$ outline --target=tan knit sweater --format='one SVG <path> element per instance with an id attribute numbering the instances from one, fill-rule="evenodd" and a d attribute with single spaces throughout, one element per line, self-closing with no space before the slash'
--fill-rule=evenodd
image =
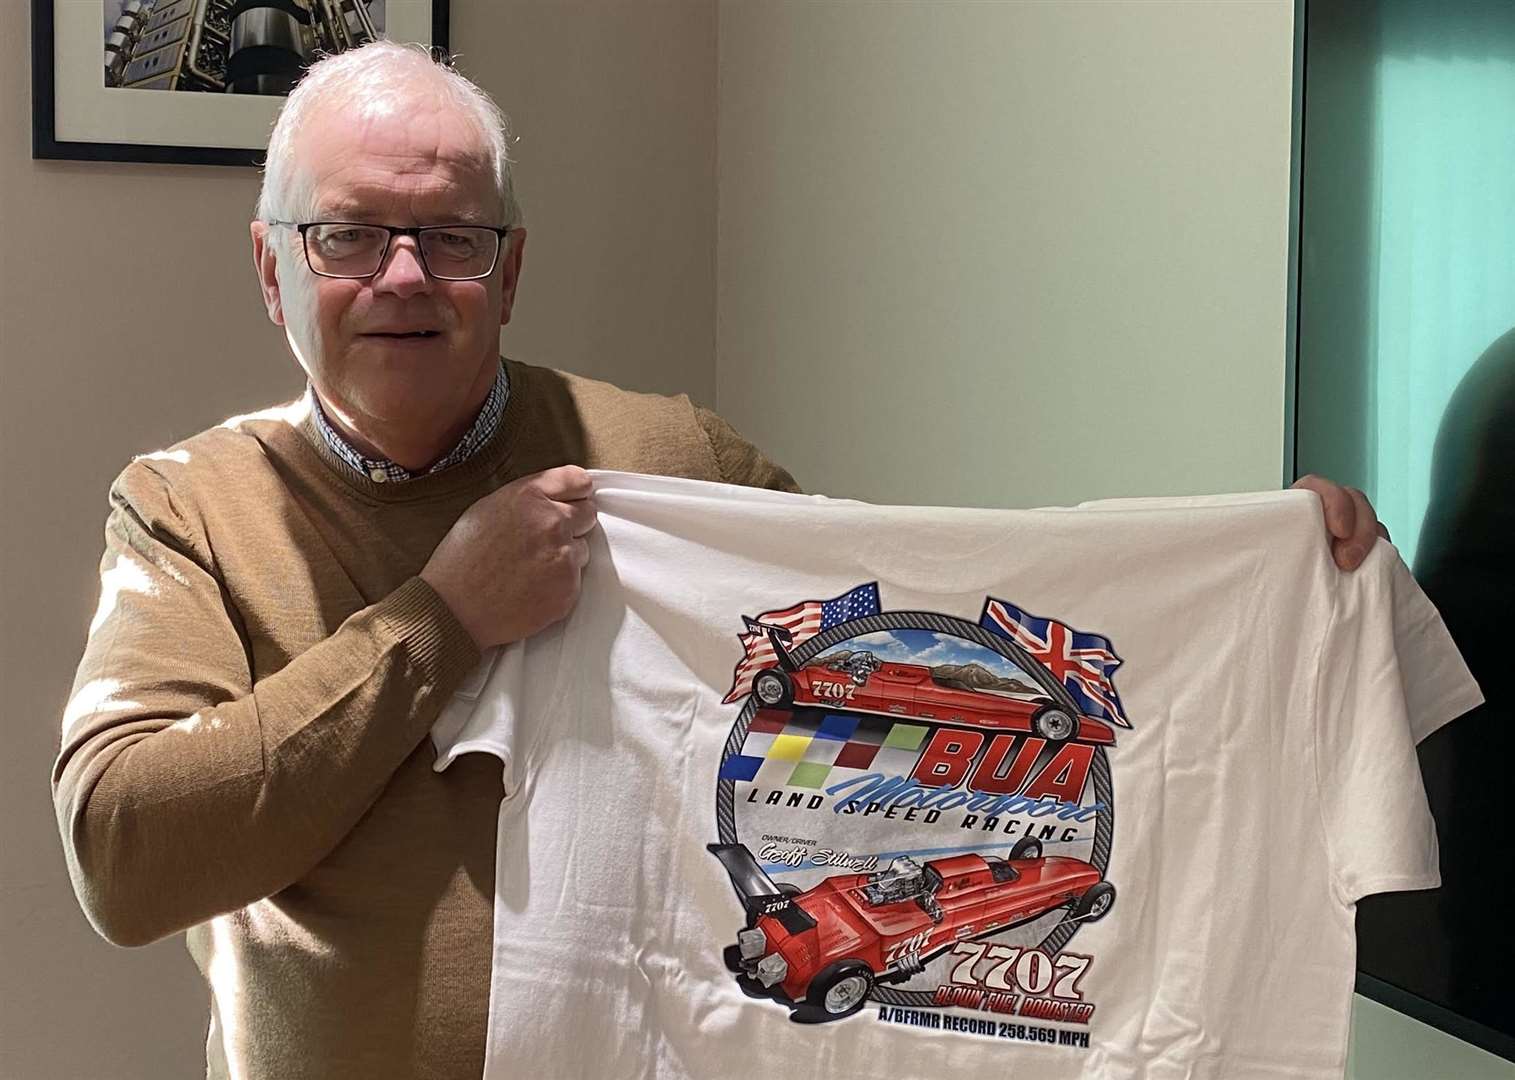
<path id="1" fill-rule="evenodd" d="M 300 403 L 234 420 L 130 464 L 111 486 L 100 603 L 67 709 L 52 785 L 73 886 L 92 924 L 116 945 L 140 945 L 186 929 L 189 949 L 212 989 L 207 1074 L 214 1078 L 479 1077 L 483 1068 L 489 979 L 496 821 L 501 794 L 499 761 L 475 754 L 437 775 L 428 732 L 439 711 L 480 658 L 470 638 L 435 592 L 416 576 L 454 520 L 479 497 L 520 476 L 564 463 L 792 489 L 795 483 L 714 415 L 687 401 L 626 392 L 601 383 L 508 361 L 512 393 L 497 434 L 467 463 L 401 484 L 375 484 L 331 453 Z"/>

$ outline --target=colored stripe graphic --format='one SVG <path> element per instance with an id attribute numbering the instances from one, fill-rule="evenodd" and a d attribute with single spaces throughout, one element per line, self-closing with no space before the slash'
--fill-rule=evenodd
<path id="1" fill-rule="evenodd" d="M 897 773 L 907 774 L 914 766 L 918 753 L 931 729 L 926 725 L 893 721 L 861 721 L 856 717 L 828 714 L 817 723 L 812 717 L 779 710 L 759 710 L 752 720 L 741 753 L 730 756 L 721 766 L 719 778 L 754 783 L 763 769 L 766 781 L 775 785 L 815 789 L 823 788 L 835 770 L 863 771 L 878 768 L 884 755 Z"/>

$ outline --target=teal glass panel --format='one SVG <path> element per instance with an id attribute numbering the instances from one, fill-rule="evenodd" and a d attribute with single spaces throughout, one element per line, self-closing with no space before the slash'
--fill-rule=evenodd
<path id="1" fill-rule="evenodd" d="M 1295 468 L 1363 487 L 1452 634 L 1488 701 L 1425 739 L 1418 748 L 1425 789 L 1440 839 L 1441 888 L 1366 896 L 1356 910 L 1360 991 L 1515 1062 L 1515 921 L 1502 914 L 1515 890 L 1507 794 L 1515 751 L 1515 694 L 1506 673 L 1515 641 L 1509 614 L 1515 603 L 1515 4 L 1506 0 L 1307 0 L 1303 56 Z"/>
<path id="2" fill-rule="evenodd" d="M 1413 564 L 1431 493 L 1434 447 L 1451 397 L 1481 356 L 1515 324 L 1515 4 L 1389 0 L 1376 4 L 1312 1 L 1309 6 L 1301 210 L 1297 468 L 1359 486 L 1367 492 L 1407 561 Z"/>

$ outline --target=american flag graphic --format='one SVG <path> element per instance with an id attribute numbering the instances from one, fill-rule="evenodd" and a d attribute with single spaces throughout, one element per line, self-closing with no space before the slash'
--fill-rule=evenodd
<path id="1" fill-rule="evenodd" d="M 1032 615 L 1007 602 L 988 597 L 979 623 L 982 627 L 1009 639 L 1024 649 L 1066 687 L 1083 714 L 1127 728 L 1131 727 L 1113 683 L 1114 672 L 1123 662 L 1108 639 L 1100 635 L 1077 631 L 1056 620 Z"/>
<path id="2" fill-rule="evenodd" d="M 767 627 L 776 627 L 783 632 L 778 635 L 790 651 L 818 633 L 849 620 L 878 614 L 880 610 L 879 591 L 875 581 L 857 587 L 831 600 L 807 600 L 786 609 L 766 612 L 754 618 L 744 616 L 748 631 L 738 635 L 744 649 L 744 656 L 735 666 L 732 686 L 722 703 L 730 703 L 740 700 L 750 692 L 753 677 L 764 668 L 777 664 L 778 658 L 769 639 Z"/>

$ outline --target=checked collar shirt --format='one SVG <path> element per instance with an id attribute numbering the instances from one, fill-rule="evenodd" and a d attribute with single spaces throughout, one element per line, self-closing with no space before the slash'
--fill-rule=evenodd
<path id="1" fill-rule="evenodd" d="M 315 426 L 330 449 L 356 471 L 375 483 L 401 482 L 436 473 L 465 461 L 487 442 L 497 429 L 509 397 L 510 387 L 505 365 L 501 363 L 494 383 L 475 421 L 454 448 L 423 472 L 413 472 L 392 461 L 367 457 L 347 442 L 325 416 L 312 386 L 307 385 L 307 393 Z"/>

